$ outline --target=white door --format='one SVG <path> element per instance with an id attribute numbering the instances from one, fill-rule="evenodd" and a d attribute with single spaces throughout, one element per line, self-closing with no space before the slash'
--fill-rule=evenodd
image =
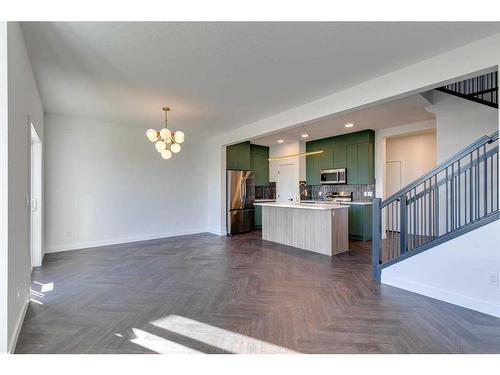
<path id="1" fill-rule="evenodd" d="M 398 191 L 402 188 L 401 177 L 401 161 L 391 161 L 386 163 L 386 179 L 385 198 L 387 198 Z M 385 220 L 386 224 L 386 229 L 395 232 L 399 232 L 399 220 L 400 222 L 399 213 L 399 205 L 396 209 L 390 210 L 386 210 L 386 216 Z"/>
<path id="2" fill-rule="evenodd" d="M 281 203 L 286 202 L 290 203 L 294 201 L 297 194 L 299 190 L 299 183 L 295 179 L 295 164 L 283 164 L 278 166 L 278 174 L 276 190 L 276 201 Z"/>
<path id="3" fill-rule="evenodd" d="M 41 199 L 42 192 L 41 188 L 42 168 L 42 145 L 34 127 L 31 123 L 31 205 L 31 263 L 32 267 L 37 267 L 41 266 L 42 260 L 42 222 Z"/>

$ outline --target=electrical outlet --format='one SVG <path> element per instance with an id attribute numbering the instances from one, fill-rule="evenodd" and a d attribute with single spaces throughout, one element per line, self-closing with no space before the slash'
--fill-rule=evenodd
<path id="1" fill-rule="evenodd" d="M 489 281 L 489 285 L 490 284 L 494 286 L 499 286 L 499 276 L 497 272 L 490 272 L 488 277 Z"/>

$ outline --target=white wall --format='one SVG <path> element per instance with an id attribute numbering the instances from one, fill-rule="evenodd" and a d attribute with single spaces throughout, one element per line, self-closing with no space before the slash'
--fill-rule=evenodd
<path id="1" fill-rule="evenodd" d="M 286 164 L 294 164 L 296 171 L 297 185 L 299 181 L 305 181 L 306 176 L 305 165 L 305 157 L 295 157 L 290 159 L 270 161 L 269 164 L 269 178 L 270 182 L 277 182 L 277 173 L 279 165 L 286 161 Z M 269 158 L 276 157 L 285 156 L 305 152 L 305 142 L 301 141 L 287 143 L 274 145 L 269 147 Z"/>
<path id="2" fill-rule="evenodd" d="M 500 270 L 500 222 L 496 221 L 420 254 L 382 270 L 382 283 L 394 286 L 489 314 L 500 317 L 500 287 L 489 282 L 490 274 L 498 274 Z"/>
<path id="3" fill-rule="evenodd" d="M 46 141 L 45 154 L 46 171 L 45 180 L 45 252 L 60 251 L 178 235 L 202 232 L 207 230 L 206 211 L 206 183 L 208 175 L 203 141 L 188 134 L 179 154 L 174 154 L 170 160 L 163 160 L 150 142 L 145 137 L 145 128 L 123 126 L 77 118 L 47 114 L 45 120 Z"/>
<path id="4" fill-rule="evenodd" d="M 270 182 L 278 182 L 278 172 L 281 165 L 287 165 L 292 164 L 293 166 L 295 185 L 286 189 L 288 191 L 292 190 L 295 191 L 294 196 L 298 195 L 300 191 L 299 186 L 299 181 L 305 181 L 305 157 L 294 157 L 289 159 L 277 160 L 273 160 L 269 162 L 269 178 Z M 273 145 L 269 147 L 269 157 L 281 157 L 305 152 L 305 141 L 297 141 L 288 143 Z M 277 198 L 281 194 L 279 190 L 283 188 L 279 183 L 276 186 L 276 194 Z"/>
<path id="5" fill-rule="evenodd" d="M 385 166 L 386 158 L 386 142 L 387 138 L 412 134 L 424 131 L 435 130 L 436 124 L 434 120 L 418 122 L 390 128 L 375 130 L 375 179 L 376 183 L 375 192 L 376 197 L 381 198 L 385 198 L 385 176 L 386 170 Z"/>
<path id="6" fill-rule="evenodd" d="M 436 91 L 433 94 L 434 104 L 428 107 L 429 111 L 435 113 L 437 125 L 437 141 L 438 149 L 437 158 L 439 163 L 445 160 L 461 149 L 470 144 L 482 136 L 491 134 L 498 129 L 499 124 L 498 119 L 498 111 L 494 108 Z"/>
<path id="7" fill-rule="evenodd" d="M 13 350 L 29 298 L 29 291 L 31 280 L 30 242 L 30 211 L 29 207 L 30 183 L 30 129 L 29 120 L 33 122 L 42 142 L 44 141 L 43 110 L 30 63 L 21 29 L 18 23 L 9 22 L 7 26 L 8 56 L 8 330 L 9 350 Z"/>
<path id="8" fill-rule="evenodd" d="M 426 131 L 406 135 L 391 137 L 386 139 L 386 162 L 400 162 L 401 168 L 401 188 L 413 181 L 436 166 L 436 133 L 434 128 Z M 386 183 L 384 196 L 388 197 L 388 188 Z"/>
<path id="9" fill-rule="evenodd" d="M 7 83 L 8 79 L 7 68 L 7 22 L 0 22 L 0 354 L 8 351 L 8 341 L 7 307 L 8 293 L 7 289 L 8 283 L 8 118 Z"/>
<path id="10" fill-rule="evenodd" d="M 500 50 L 492 47 L 500 44 L 500 33 L 495 35 L 436 56 L 377 78 L 368 81 L 309 103 L 298 106 L 264 119 L 216 136 L 207 141 L 209 155 L 207 155 L 210 170 L 219 172 L 218 178 L 211 178 L 208 189 L 210 197 L 216 197 L 224 189 L 225 179 L 225 171 L 222 165 L 221 152 L 224 145 L 244 141 L 295 126 L 299 124 L 335 114 L 342 113 L 361 108 L 367 105 L 391 100 L 412 94 L 455 81 L 457 77 L 465 77 L 474 75 L 481 71 L 489 70 L 500 63 Z M 209 226 L 211 231 L 220 234 L 225 233 L 223 218 L 225 214 L 225 201 L 220 197 L 209 202 Z"/>

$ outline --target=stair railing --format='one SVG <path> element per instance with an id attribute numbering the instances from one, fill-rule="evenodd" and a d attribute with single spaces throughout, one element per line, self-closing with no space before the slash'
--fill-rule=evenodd
<path id="1" fill-rule="evenodd" d="M 496 71 L 478 76 L 461 81 L 452 83 L 436 89 L 437 90 L 482 104 L 495 108 L 498 108 L 498 73 Z"/>
<path id="2" fill-rule="evenodd" d="M 372 219 L 372 267 L 374 279 L 380 281 L 381 269 L 440 244 L 499 218 L 499 196 L 498 131 L 491 135 L 482 137 L 386 199 L 375 198 L 373 202 Z"/>

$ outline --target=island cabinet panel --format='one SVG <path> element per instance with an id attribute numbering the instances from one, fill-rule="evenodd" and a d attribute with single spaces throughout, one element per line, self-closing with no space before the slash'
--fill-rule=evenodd
<path id="1" fill-rule="evenodd" d="M 327 209 L 323 210 L 306 208 L 291 208 L 268 205 L 262 205 L 262 236 L 263 240 L 271 241 L 331 256 L 348 250 L 348 207 L 343 207 L 336 209 Z"/>
<path id="2" fill-rule="evenodd" d="M 251 151 L 250 142 L 244 142 L 229 146 L 226 149 L 226 169 L 241 170 L 251 170 Z"/>
<path id="3" fill-rule="evenodd" d="M 306 165 L 307 185 L 320 185 L 320 173 L 321 169 L 336 168 L 347 168 L 347 184 L 374 184 L 374 133 L 371 129 L 358 132 L 312 141 L 306 143 L 306 152 L 323 150 L 323 154 L 307 156 Z"/>

